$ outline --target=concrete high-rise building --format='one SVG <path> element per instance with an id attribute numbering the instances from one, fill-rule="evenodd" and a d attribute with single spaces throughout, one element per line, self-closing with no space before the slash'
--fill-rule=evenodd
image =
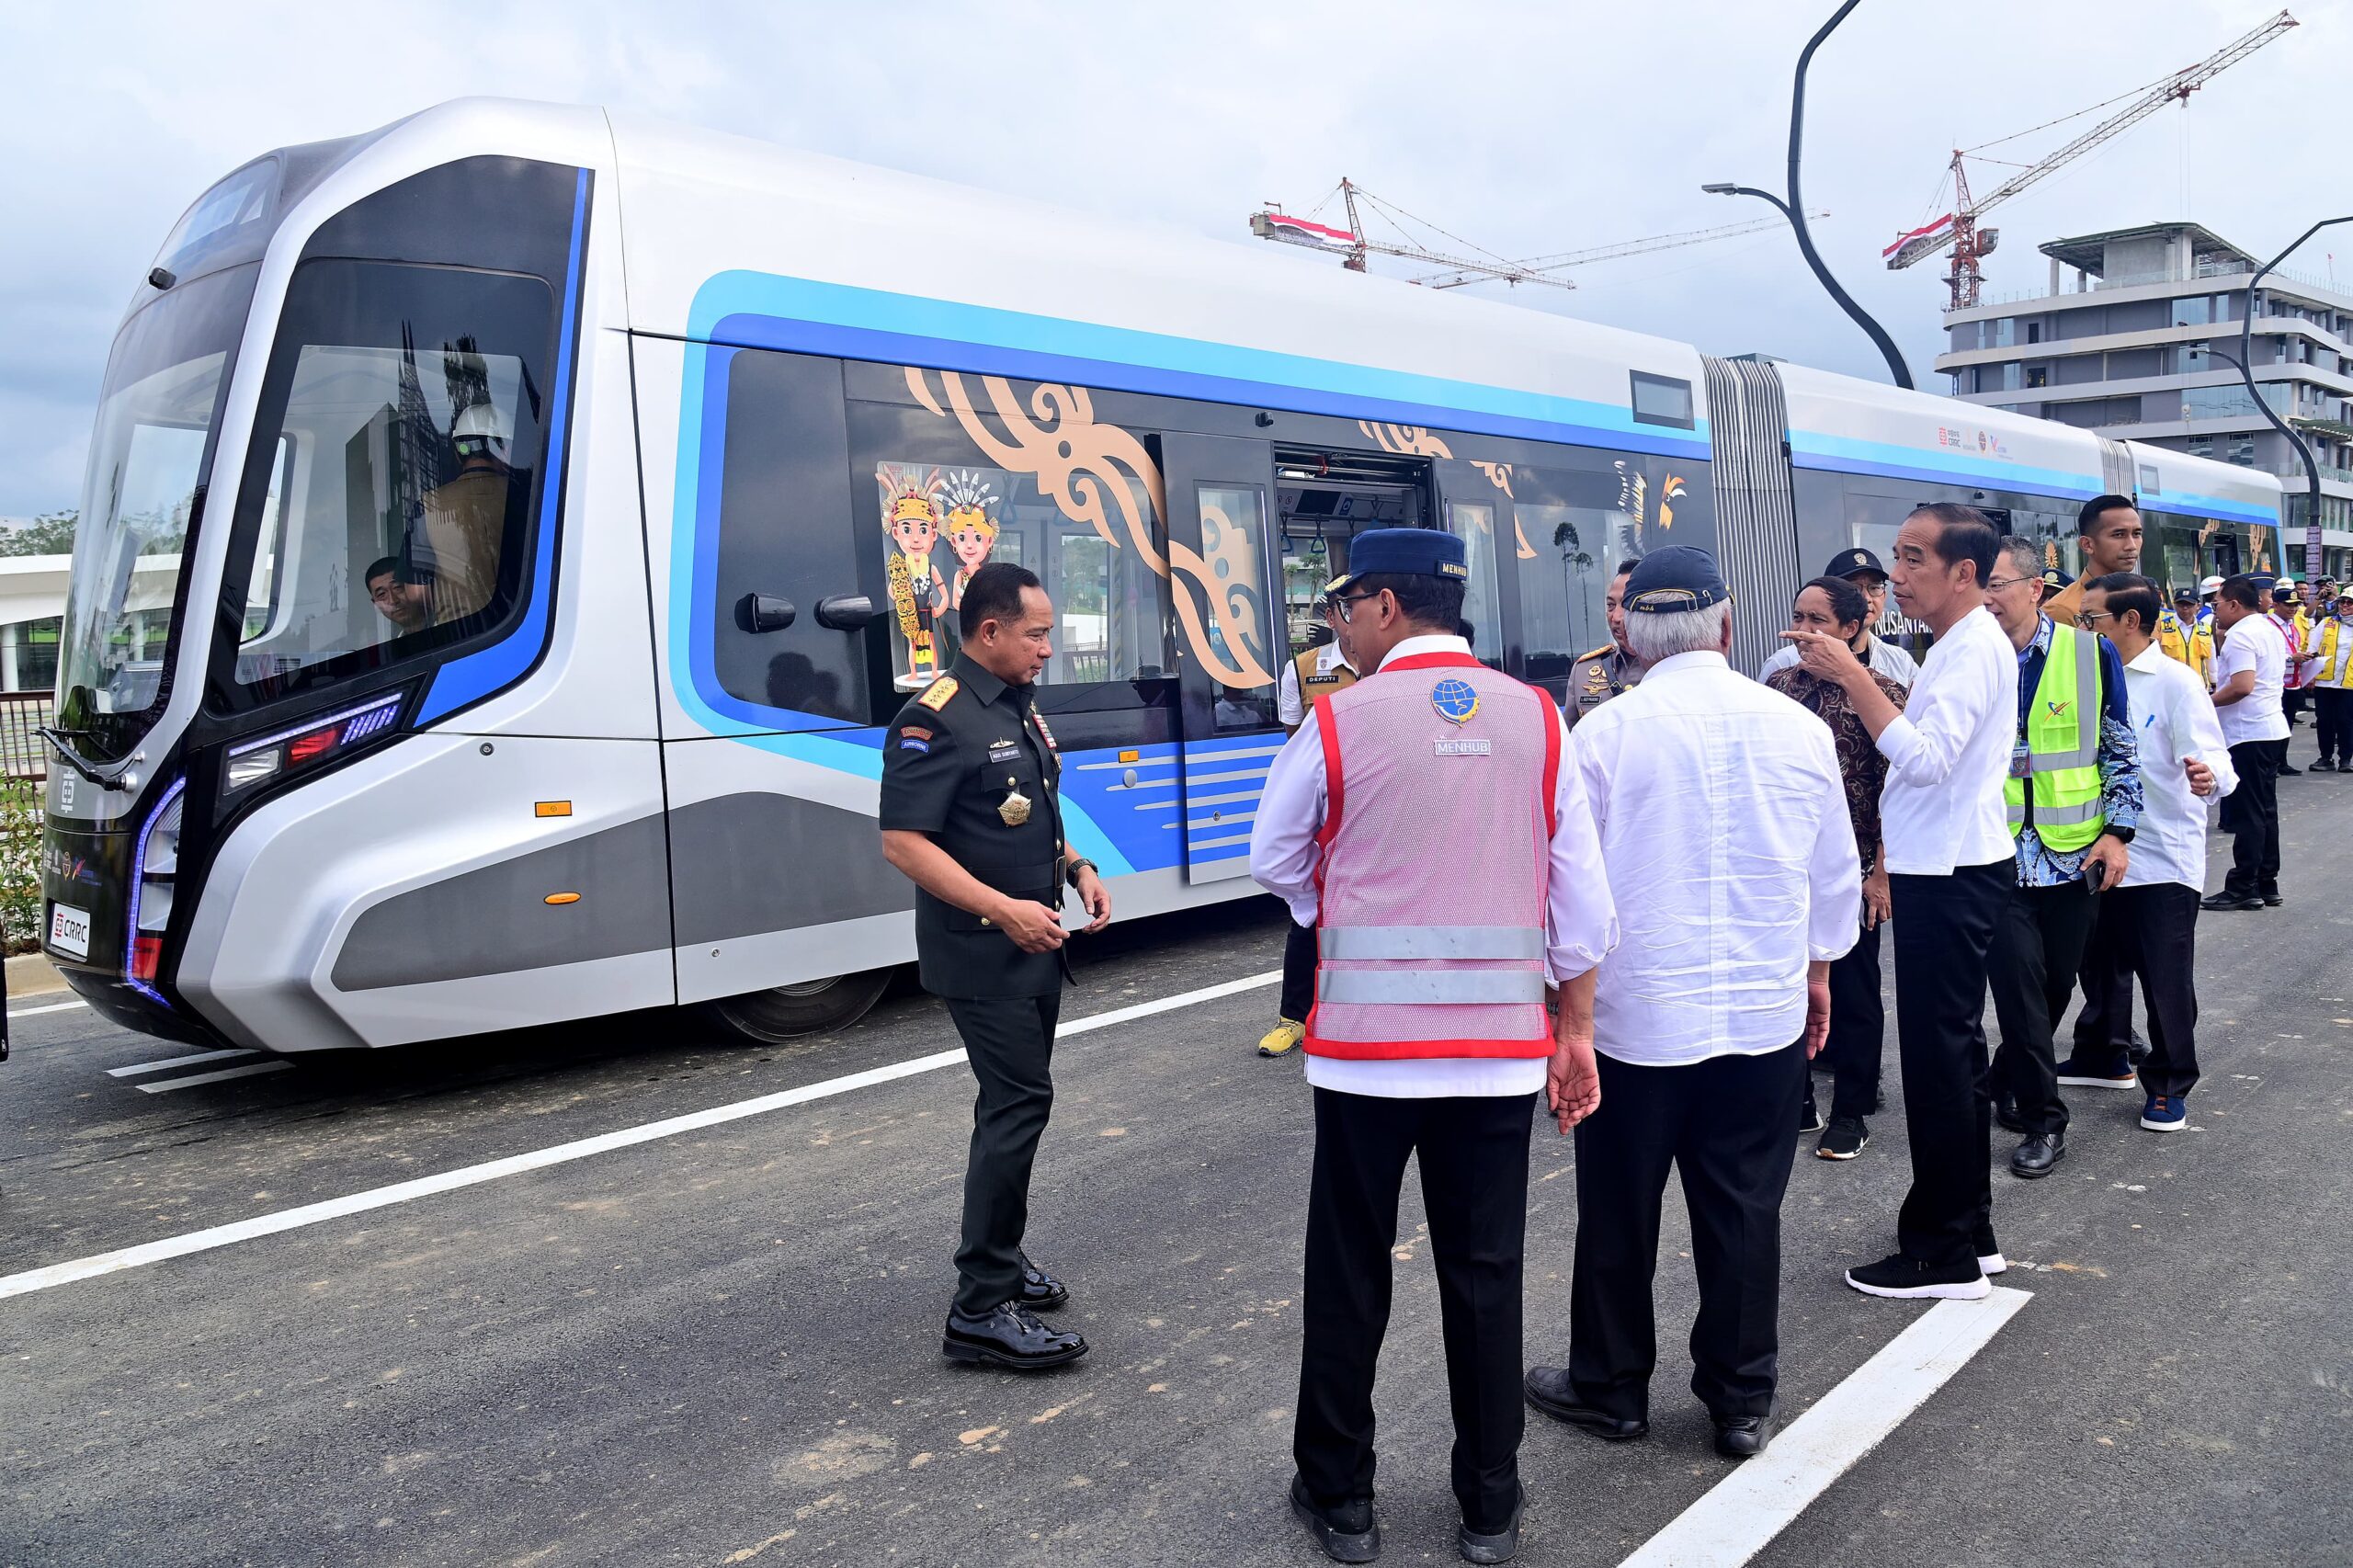
<path id="1" fill-rule="evenodd" d="M 2052 419 L 2112 437 L 2155 444 L 2278 474 L 2290 491 L 2286 550 L 2276 562 L 2245 563 L 2310 574 L 2316 566 L 2344 579 L 2353 564 L 2353 284 L 2279 269 L 2266 277 L 2254 306 L 2253 371 L 2263 396 L 2310 444 L 2322 470 L 2324 562 L 2304 562 L 2306 475 L 2291 447 L 2263 417 L 2235 369 L 2241 325 L 2247 318 L 2247 280 L 2262 261 L 2195 223 L 2170 222 L 2051 241 L 2039 247 L 2050 260 L 2047 290 L 1987 295 L 1979 306 L 1946 312 L 1949 349 L 1934 361 L 1960 399 Z"/>

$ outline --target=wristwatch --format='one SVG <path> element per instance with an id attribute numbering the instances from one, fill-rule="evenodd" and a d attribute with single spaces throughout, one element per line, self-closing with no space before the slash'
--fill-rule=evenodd
<path id="1" fill-rule="evenodd" d="M 1081 871 L 1091 870 L 1099 872 L 1099 868 L 1090 859 L 1081 858 L 1073 861 L 1069 866 L 1066 872 L 1066 879 L 1070 886 L 1074 889 L 1078 886 Z"/>

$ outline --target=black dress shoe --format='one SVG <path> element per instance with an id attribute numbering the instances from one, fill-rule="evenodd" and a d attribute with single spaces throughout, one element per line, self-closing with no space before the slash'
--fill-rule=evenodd
<path id="1" fill-rule="evenodd" d="M 2015 1096 L 2002 1096 L 1995 1099 L 1993 1111 L 1994 1119 L 1998 1125 L 2013 1132 L 2025 1133 L 2028 1130 L 2018 1111 Z"/>
<path id="2" fill-rule="evenodd" d="M 1718 1453 L 1727 1458 L 1745 1459 L 1763 1453 L 1778 1431 L 1778 1399 L 1772 1401 L 1768 1413 L 1762 1415 L 1714 1416 L 1714 1446 Z"/>
<path id="3" fill-rule="evenodd" d="M 1018 1301 L 1021 1306 L 1033 1312 L 1052 1311 L 1068 1304 L 1068 1292 L 1063 1283 L 1032 1264 L 1024 1254 L 1019 1254 L 1023 1275 Z"/>
<path id="4" fill-rule="evenodd" d="M 2276 889 L 2261 892 L 2257 896 L 2265 907 L 2279 907 L 2284 904 L 2284 899 L 2281 893 Z"/>
<path id="5" fill-rule="evenodd" d="M 2048 1176 L 2065 1153 L 2064 1132 L 2030 1133 L 2014 1152 L 2009 1164 L 2013 1174 L 2023 1179 L 2037 1179 Z"/>
<path id="6" fill-rule="evenodd" d="M 1480 1564 L 1495 1564 L 1512 1562 L 1517 1558 L 1526 1499 L 1524 1488 L 1516 1500 L 1508 1519 L 1500 1528 L 1493 1531 L 1479 1531 L 1472 1528 L 1467 1518 L 1458 1528 L 1458 1545 L 1460 1553 L 1466 1562 Z"/>
<path id="7" fill-rule="evenodd" d="M 1530 1369 L 1524 1379 L 1525 1397 L 1532 1406 L 1563 1423 L 1582 1428 L 1608 1441 L 1621 1442 L 1646 1437 L 1649 1429 L 1647 1420 L 1621 1418 L 1580 1402 L 1566 1369 L 1539 1366 Z"/>
<path id="8" fill-rule="evenodd" d="M 989 1363 L 1017 1370 L 1030 1371 L 1063 1365 L 1085 1355 L 1088 1346 L 1080 1335 L 1051 1328 L 1017 1302 L 1004 1302 L 986 1314 L 975 1315 L 951 1309 L 943 1336 L 943 1353 L 951 1360 L 966 1363 Z"/>
<path id="9" fill-rule="evenodd" d="M 2302 776 L 2304 770 L 2297 768 L 2283 762 L 2277 770 L 2277 775 L 2282 777 Z"/>
<path id="10" fill-rule="evenodd" d="M 2232 911 L 2256 910 L 2265 907 L 2265 901 L 2259 895 L 2237 893 L 2225 890 L 2200 900 L 2200 909 L 2207 911 Z"/>
<path id="11" fill-rule="evenodd" d="M 1374 1562 L 1380 1554 L 1380 1528 L 1369 1499 L 1357 1499 L 1331 1508 L 1318 1507 L 1308 1494 L 1303 1478 L 1295 1474 L 1290 1492 L 1291 1509 L 1327 1556 L 1337 1562 L 1360 1563 Z"/>

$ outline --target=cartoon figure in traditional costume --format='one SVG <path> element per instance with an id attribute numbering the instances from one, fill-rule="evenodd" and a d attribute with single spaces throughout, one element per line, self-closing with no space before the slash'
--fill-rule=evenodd
<path id="1" fill-rule="evenodd" d="M 921 689 L 938 673 L 933 618 L 948 607 L 947 586 L 930 560 L 941 522 L 941 477 L 937 468 L 918 479 L 915 471 L 886 464 L 877 471 L 883 495 L 883 523 L 894 543 L 886 570 L 892 601 L 903 641 L 906 643 L 908 669 L 893 682 L 899 689 Z"/>
<path id="2" fill-rule="evenodd" d="M 948 589 L 949 608 L 961 609 L 962 595 L 973 574 L 988 561 L 1000 528 L 990 513 L 997 500 L 978 472 L 950 472 L 945 480 L 945 538 L 960 564 Z"/>

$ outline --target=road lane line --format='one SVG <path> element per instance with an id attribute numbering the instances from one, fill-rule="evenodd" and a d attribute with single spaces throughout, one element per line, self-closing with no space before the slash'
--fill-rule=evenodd
<path id="1" fill-rule="evenodd" d="M 1970 1360 L 2032 1296 L 2029 1291 L 1998 1287 L 1980 1301 L 1943 1301 L 1912 1324 L 1778 1436 L 1765 1453 L 1737 1468 L 1623 1562 L 1620 1568 L 1738 1568 L 1759 1551 L 1842 1474 L 1866 1455 Z"/>
<path id="2" fill-rule="evenodd" d="M 189 1087 L 290 1070 L 295 1064 L 291 1062 L 280 1059 L 267 1062 L 191 1075 L 164 1082 L 136 1085 L 142 1093 L 154 1094 L 170 1092 Z"/>
<path id="3" fill-rule="evenodd" d="M 243 1049 L 227 1049 L 188 1054 L 107 1070 L 108 1075 L 119 1078 L 129 1077 L 186 1065 L 254 1056 L 259 1054 L 256 1051 Z"/>
<path id="4" fill-rule="evenodd" d="M 758 1115 L 961 1063 L 966 1054 L 961 1047 L 762 1096 L 722 1106 L 172 1237 L 0 1277 L 0 1300 L 242 1243 Z M 1281 971 L 1273 971 L 1065 1022 L 1057 1028 L 1057 1040 L 1276 983 Z"/>
<path id="5" fill-rule="evenodd" d="M 12 1009 L 6 1014 L 10 1018 L 22 1017 L 65 1011 L 88 1006 L 87 1003 L 79 998 L 64 1002 L 38 1006 Z"/>

